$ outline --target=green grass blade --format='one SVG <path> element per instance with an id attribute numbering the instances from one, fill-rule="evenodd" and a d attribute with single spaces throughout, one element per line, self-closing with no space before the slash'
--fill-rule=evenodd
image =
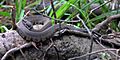
<path id="1" fill-rule="evenodd" d="M 77 1 L 75 0 L 70 0 L 67 2 L 59 8 L 56 12 L 57 17 L 58 19 L 62 17 L 64 14 L 71 6 L 70 4 L 73 4 Z"/>
<path id="2" fill-rule="evenodd" d="M 120 12 L 120 10 L 113 10 L 115 11 L 111 11 L 100 15 L 95 17 L 95 18 L 89 20 L 87 23 L 99 20 L 99 21 L 103 18 L 107 17 L 108 16 L 115 15 L 117 11 L 119 14 Z"/>
<path id="3" fill-rule="evenodd" d="M 15 0 L 16 12 L 16 19 L 18 22 L 19 18 L 19 5 L 18 0 Z"/>
<path id="4" fill-rule="evenodd" d="M 19 19 L 21 20 L 24 16 L 24 14 L 25 10 L 23 9 L 22 8 Z"/>
<path id="5" fill-rule="evenodd" d="M 5 31 L 5 30 L 1 25 L 0 27 L 0 33 L 4 33 Z"/>
<path id="6" fill-rule="evenodd" d="M 21 7 L 23 10 L 26 5 L 26 0 L 22 0 L 22 7 Z"/>
<path id="7" fill-rule="evenodd" d="M 67 1 L 64 1 L 64 3 L 56 12 L 57 18 L 60 19 L 64 14 L 71 6 L 70 4 L 73 4 L 77 1 L 75 0 L 71 0 Z M 53 12 L 49 14 L 51 15 L 49 16 L 52 16 Z"/>
<path id="8" fill-rule="evenodd" d="M 10 13 L 8 12 L 0 12 L 0 15 L 5 16 L 6 16 L 10 17 Z"/>
<path id="9" fill-rule="evenodd" d="M 13 8 L 13 6 L 7 5 L 1 5 L 0 3 L 0 8 Z"/>
<path id="10" fill-rule="evenodd" d="M 26 6 L 25 8 L 29 8 L 38 4 L 42 1 L 40 0 L 38 0 Z"/>
<path id="11" fill-rule="evenodd" d="M 26 4 L 26 0 L 15 0 L 16 10 L 16 20 L 17 22 L 22 19 L 22 18 L 24 15 L 24 9 Z"/>

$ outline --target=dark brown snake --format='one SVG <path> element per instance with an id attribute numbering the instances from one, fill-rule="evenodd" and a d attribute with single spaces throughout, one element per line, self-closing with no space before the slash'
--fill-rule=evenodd
<path id="1" fill-rule="evenodd" d="M 22 38 L 28 41 L 38 42 L 42 42 L 52 37 L 53 37 L 54 33 L 63 29 L 67 29 L 74 30 L 83 31 L 83 29 L 81 29 L 77 28 L 72 25 L 63 24 L 59 25 L 60 24 L 56 24 L 53 26 L 52 27 L 51 20 L 47 19 L 48 18 L 41 16 L 43 15 L 36 15 L 34 16 L 30 16 L 20 21 L 17 25 L 17 31 Z M 38 31 L 37 32 L 34 28 L 33 30 L 33 25 L 38 23 L 39 24 L 44 24 L 42 28 Z"/>

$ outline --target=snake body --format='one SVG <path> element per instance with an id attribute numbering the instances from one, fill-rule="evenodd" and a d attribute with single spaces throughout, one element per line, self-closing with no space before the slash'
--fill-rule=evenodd
<path id="1" fill-rule="evenodd" d="M 39 33 L 40 32 L 51 26 L 52 24 L 49 18 L 47 18 L 41 15 L 33 15 L 35 16 L 31 16 L 25 17 L 24 21 L 23 19 L 23 24 L 29 29 L 33 31 L 38 31 L 34 29 L 33 30 L 33 25 L 38 24 L 43 25 L 41 29 L 39 29 Z"/>
<path id="2" fill-rule="evenodd" d="M 54 33 L 63 29 L 67 29 L 74 30 L 82 31 L 82 29 L 79 29 L 73 26 L 74 25 L 70 26 L 72 25 L 63 24 L 59 25 L 60 24 L 56 24 L 53 26 L 52 27 L 51 22 L 46 23 L 45 21 L 46 25 L 45 23 L 44 28 L 40 29 L 39 31 L 35 31 L 32 27 L 32 24 L 38 22 L 45 22 L 43 20 L 45 19 L 40 19 L 44 17 L 40 15 L 41 16 L 37 16 L 39 17 L 38 20 L 35 18 L 36 20 L 35 21 L 37 22 L 33 22 L 31 18 L 31 20 L 21 20 L 17 25 L 17 31 L 22 38 L 28 41 L 38 42 L 42 42 L 50 38 L 54 35 Z M 29 16 L 28 18 L 30 18 Z"/>

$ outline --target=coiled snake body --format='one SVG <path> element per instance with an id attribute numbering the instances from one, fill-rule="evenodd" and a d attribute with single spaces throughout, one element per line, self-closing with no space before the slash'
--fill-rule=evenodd
<path id="1" fill-rule="evenodd" d="M 22 38 L 28 41 L 38 42 L 42 42 L 50 38 L 54 35 L 54 33 L 60 30 L 65 29 L 75 30 L 82 31 L 82 29 L 79 29 L 73 26 L 74 25 L 70 26 L 72 25 L 63 24 L 59 25 L 60 24 L 56 24 L 53 26 L 52 27 L 51 20 L 44 17 L 40 15 L 36 15 L 34 16 L 30 16 L 20 21 L 17 25 L 17 31 Z M 33 24 L 36 24 L 34 23 L 42 24 L 40 23 L 44 24 L 42 28 L 41 29 L 37 31 L 34 29 L 33 28 Z"/>

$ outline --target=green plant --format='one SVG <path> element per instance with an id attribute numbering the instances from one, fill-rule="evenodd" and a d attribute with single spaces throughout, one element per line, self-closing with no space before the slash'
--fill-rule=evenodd
<path id="1" fill-rule="evenodd" d="M 91 0 L 91 2 L 89 2 L 86 0 L 54 0 L 53 3 L 56 11 L 55 12 L 57 17 L 56 18 L 58 19 L 63 19 L 63 18 L 67 21 L 73 20 L 78 18 L 76 17 L 79 13 L 80 18 L 83 20 L 84 20 L 84 21 L 88 27 L 88 28 L 92 29 L 95 25 L 99 23 L 105 19 L 106 19 L 106 17 L 120 13 L 120 12 L 119 8 L 118 10 L 109 10 L 107 5 L 106 7 L 106 5 L 107 3 L 103 1 L 105 0 Z M 25 9 L 30 9 L 34 7 L 40 3 L 41 2 L 43 1 L 41 0 L 37 0 L 30 4 L 27 4 L 26 0 L 14 0 L 16 1 L 12 4 L 15 4 L 16 10 L 16 16 L 15 18 L 17 22 L 23 18 L 24 17 Z M 102 12 L 102 14 L 101 15 L 97 15 L 93 13 L 92 12 L 94 11 L 90 10 L 90 6 L 93 4 L 99 4 L 99 8 L 101 8 Z M 54 17 L 52 8 L 51 6 L 47 6 L 46 9 L 45 9 L 48 14 L 49 12 L 49 16 L 53 18 L 54 18 L 56 17 Z M 10 5 L 4 5 L 2 4 L 6 1 L 4 0 L 2 0 L 0 4 L 0 8 L 3 9 L 3 8 L 8 9 L 10 9 L 14 7 Z M 9 11 L 0 11 L 0 15 L 11 18 L 11 12 Z M 116 25 L 116 22 L 112 22 L 110 26 L 112 28 L 117 31 L 119 31 L 119 29 Z M 83 26 L 80 21 L 79 23 L 78 21 L 77 25 L 78 27 L 82 27 Z M 54 23 L 54 19 L 52 19 L 53 25 Z"/>
<path id="2" fill-rule="evenodd" d="M 16 13 L 16 18 L 17 22 L 23 18 L 25 10 L 24 9 L 26 4 L 26 0 L 15 0 Z"/>

